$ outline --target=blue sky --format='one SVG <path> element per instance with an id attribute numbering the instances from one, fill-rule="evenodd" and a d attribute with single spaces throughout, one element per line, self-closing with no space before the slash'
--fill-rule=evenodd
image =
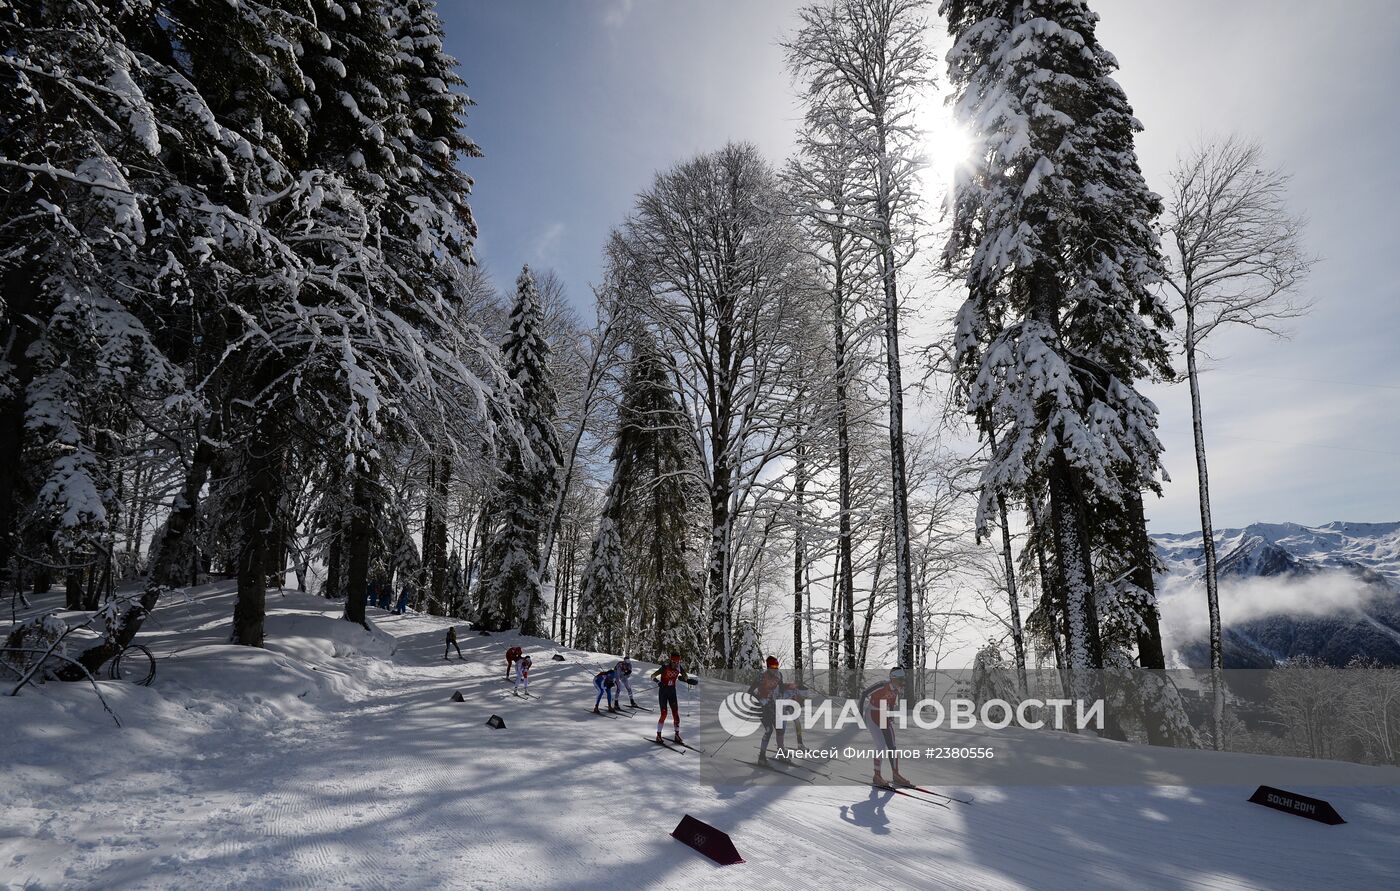
<path id="1" fill-rule="evenodd" d="M 1400 5 L 1389 0 L 1348 0 L 1339 3 L 1099 0 L 1100 39 L 1121 61 L 1120 81 L 1146 129 L 1137 146 L 1149 182 L 1161 192 L 1176 155 L 1202 136 L 1232 130 L 1263 141 L 1269 160 L 1293 172 L 1292 205 L 1309 218 L 1308 248 L 1322 258 L 1305 290 L 1318 304 L 1286 342 L 1247 332 L 1222 337 L 1214 347 L 1219 360 L 1203 379 L 1216 524 L 1228 527 L 1258 521 L 1400 520 L 1400 279 L 1389 262 L 1400 249 L 1395 203 L 1400 196 Z M 557 270 L 575 302 L 587 310 L 605 239 L 658 169 L 736 139 L 754 142 L 776 163 L 790 152 L 799 114 L 777 41 L 790 28 L 797 3 L 747 0 L 511 0 L 442 0 L 449 43 L 476 102 L 468 128 L 487 156 L 467 165 L 477 184 L 472 201 L 482 232 L 478 255 L 499 281 L 508 281 L 522 262 Z M 1198 525 L 1187 394 L 1184 386 L 1153 386 L 1173 481 L 1149 510 L 1155 531 L 1183 531 Z M 916 293 L 914 336 L 936 328 L 948 305 Z M 940 53 L 947 41 L 935 16 L 930 38 Z M 935 158 L 946 141 L 932 135 L 929 146 Z M 932 118 L 941 116 L 937 96 L 929 98 Z"/>

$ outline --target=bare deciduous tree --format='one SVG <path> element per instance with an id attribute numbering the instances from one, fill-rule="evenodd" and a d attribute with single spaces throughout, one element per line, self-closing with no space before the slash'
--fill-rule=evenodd
<path id="1" fill-rule="evenodd" d="M 1284 323 L 1305 313 L 1310 305 L 1296 291 L 1314 260 L 1302 250 L 1303 219 L 1288 212 L 1286 193 L 1290 176 L 1280 169 L 1264 167 L 1261 145 L 1234 135 L 1203 143 L 1179 163 L 1173 174 L 1166 227 L 1171 265 L 1166 281 L 1175 298 L 1174 310 L 1184 318 L 1183 344 L 1191 402 L 1210 631 L 1210 646 L 1214 693 L 1213 719 L 1216 748 L 1220 748 L 1224 693 L 1219 674 L 1223 669 L 1222 639 L 1198 364 L 1205 342 L 1217 331 L 1235 324 L 1282 337 L 1287 335 Z"/>
<path id="2" fill-rule="evenodd" d="M 701 156 L 662 173 L 638 199 L 637 208 L 623 230 L 630 275 L 637 277 L 643 320 L 652 327 L 672 369 L 702 464 L 700 471 L 709 499 L 708 597 L 710 664 L 731 668 L 738 649 L 735 637 L 737 551 L 753 496 L 764 484 L 764 470 L 791 449 L 792 317 L 799 301 L 811 295 L 813 277 L 796 224 L 783 212 L 776 175 L 751 144 L 731 144 L 716 152 Z"/>
<path id="3" fill-rule="evenodd" d="M 899 656 L 904 665 L 913 665 L 916 650 L 907 475 L 904 436 L 903 383 L 900 359 L 899 271 L 914 256 L 920 135 L 914 117 L 918 98 L 931 79 L 928 52 L 924 41 L 926 0 L 824 0 L 800 10 L 800 30 L 784 44 L 792 72 L 806 81 L 807 121 L 834 131 L 837 138 L 860 150 L 865 185 L 863 223 L 853 229 L 875 247 L 878 273 L 882 285 L 886 368 L 889 396 L 895 582 L 897 587 Z"/>

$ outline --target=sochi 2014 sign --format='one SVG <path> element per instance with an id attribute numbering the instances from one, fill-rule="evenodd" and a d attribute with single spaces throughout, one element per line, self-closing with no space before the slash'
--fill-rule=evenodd
<path id="1" fill-rule="evenodd" d="M 1289 792 L 1262 784 L 1248 800 L 1251 802 L 1330 825 L 1342 824 L 1346 822 L 1329 802 L 1324 800 Z"/>

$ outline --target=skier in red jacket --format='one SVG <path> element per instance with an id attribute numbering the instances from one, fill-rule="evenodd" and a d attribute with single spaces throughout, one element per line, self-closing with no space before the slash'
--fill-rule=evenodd
<path id="1" fill-rule="evenodd" d="M 508 681 L 512 680 L 512 670 L 515 664 L 522 656 L 522 648 L 519 646 L 512 646 L 505 652 L 506 666 L 506 672 L 505 679 Z"/>
<path id="2" fill-rule="evenodd" d="M 678 743 L 684 743 L 680 733 L 680 712 L 678 703 L 676 683 L 679 679 L 690 683 L 689 676 L 683 667 L 681 654 L 671 653 L 668 661 L 651 674 L 651 678 L 658 683 L 660 716 L 657 723 L 656 742 L 662 742 L 662 732 L 669 708 L 672 714 L 674 727 L 673 740 Z"/>
<path id="3" fill-rule="evenodd" d="M 770 654 L 766 661 L 766 670 L 749 686 L 747 693 L 756 698 L 760 706 L 761 723 L 763 732 L 758 759 L 760 763 L 767 764 L 767 749 L 772 735 L 776 727 L 776 701 L 785 684 L 779 668 L 779 660 Z M 783 745 L 783 732 L 778 730 L 778 746 L 781 751 Z"/>

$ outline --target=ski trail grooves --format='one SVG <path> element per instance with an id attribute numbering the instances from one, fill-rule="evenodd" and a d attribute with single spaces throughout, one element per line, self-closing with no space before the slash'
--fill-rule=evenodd
<path id="1" fill-rule="evenodd" d="M 755 784 L 717 789 L 700 782 L 706 754 L 660 751 L 653 741 L 656 713 L 606 719 L 591 715 L 595 667 L 607 657 L 561 650 L 568 662 L 552 662 L 553 644 L 506 635 L 459 634 L 466 661 L 441 659 L 446 619 L 370 612 L 394 653 L 303 660 L 208 644 L 209 630 L 231 607 L 231 595 L 216 586 L 158 613 L 162 632 L 150 635 L 161 665 L 156 687 L 104 686 L 129 729 L 117 732 L 77 685 L 49 685 L 42 695 L 0 698 L 0 709 L 27 709 L 33 725 L 56 728 L 44 737 L 30 737 L 24 720 L 0 710 L 0 749 L 11 757 L 0 779 L 0 881 L 49 887 L 123 889 L 322 888 L 527 888 L 538 891 L 590 888 L 999 888 L 1044 887 L 1050 875 L 1061 888 L 1279 887 L 1293 882 L 1334 887 L 1395 887 L 1400 873 L 1400 797 L 1391 789 L 1349 789 L 1338 802 L 1351 823 L 1335 832 L 1243 803 L 1249 789 L 980 789 L 975 806 L 942 806 L 861 786 Z M 686 812 L 730 833 L 747 864 L 720 868 L 668 835 Z M 516 642 L 537 658 L 529 701 L 509 696 L 501 654 Z M 276 599 L 279 615 L 335 617 L 338 606 L 290 593 Z M 733 742 L 715 757 L 754 758 L 755 745 Z M 704 704 L 684 699 L 686 727 Z M 491 713 L 504 717 L 507 730 L 485 727 Z"/>

